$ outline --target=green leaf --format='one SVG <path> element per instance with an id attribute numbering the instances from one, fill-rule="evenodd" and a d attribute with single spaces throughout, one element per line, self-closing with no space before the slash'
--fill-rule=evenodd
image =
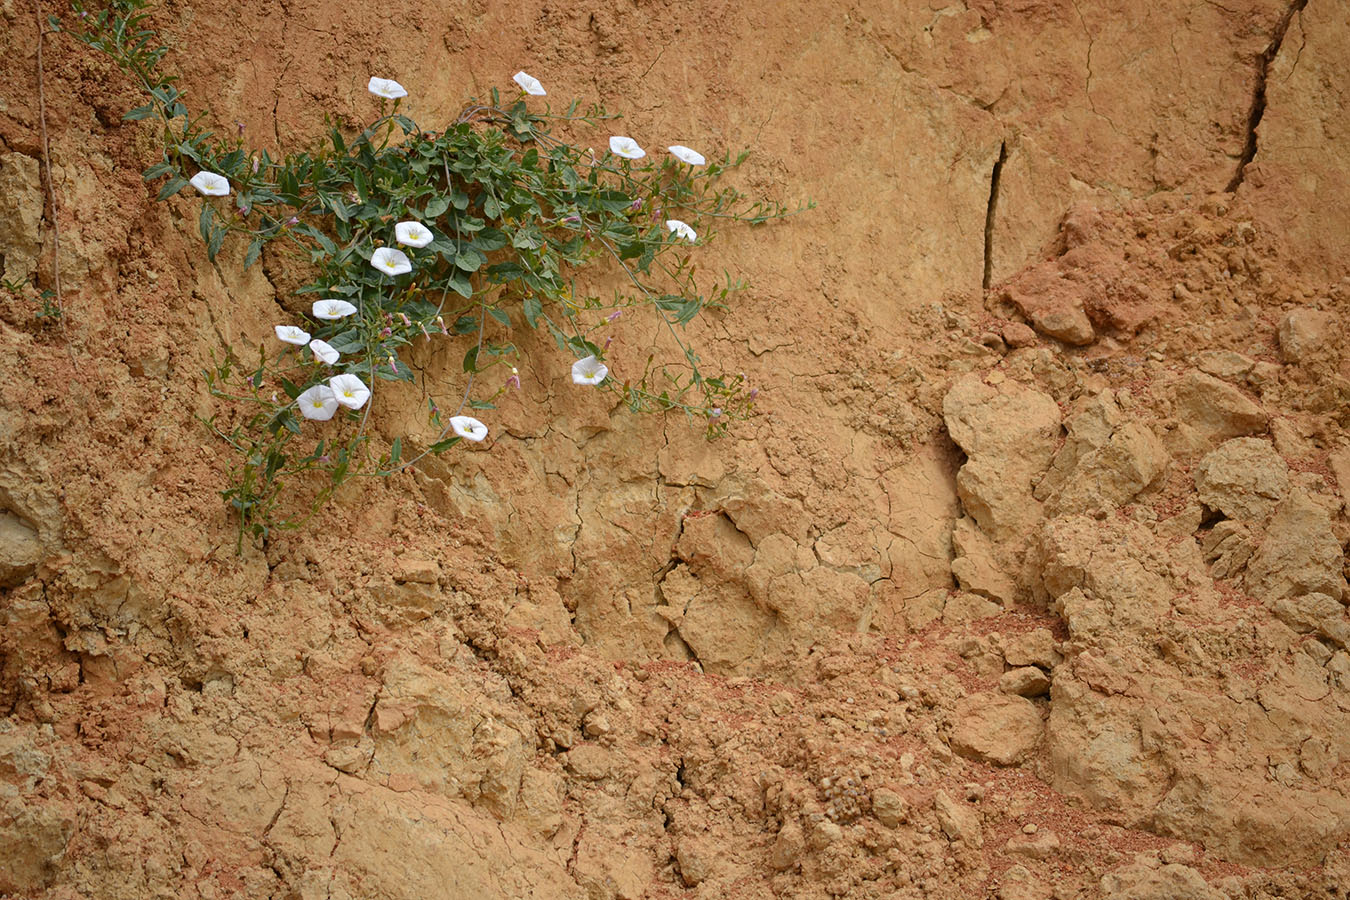
<path id="1" fill-rule="evenodd" d="M 475 236 L 472 243 L 475 248 L 484 253 L 494 252 L 507 246 L 508 239 L 504 232 L 498 229 L 489 227 L 484 229 Z"/>
<path id="2" fill-rule="evenodd" d="M 214 229 L 208 241 L 207 252 L 209 260 L 214 260 L 223 245 L 223 241 L 228 232 L 228 228 L 223 226 Z"/>
<path id="3" fill-rule="evenodd" d="M 487 312 L 497 321 L 509 329 L 511 326 L 511 322 L 507 313 L 495 307 L 487 307 Z"/>
<path id="4" fill-rule="evenodd" d="M 174 165 L 167 161 L 162 161 L 147 168 L 143 173 L 143 180 L 148 181 L 174 171 L 175 169 Z"/>
<path id="5" fill-rule="evenodd" d="M 291 400 L 295 400 L 301 392 L 301 389 L 288 379 L 284 378 L 280 379 L 283 390 Z"/>
<path id="6" fill-rule="evenodd" d="M 538 321 L 543 315 L 542 305 L 540 301 L 536 296 L 531 294 L 526 296 L 523 301 L 523 310 L 526 320 L 532 328 L 537 326 Z"/>
<path id="7" fill-rule="evenodd" d="M 156 198 L 157 202 L 161 202 L 178 193 L 189 184 L 189 180 L 180 175 L 176 175 L 163 186 L 158 193 Z"/>
<path id="8" fill-rule="evenodd" d="M 450 207 L 450 199 L 444 196 L 437 196 L 428 201 L 424 210 L 424 217 L 428 219 L 435 219 L 442 215 Z"/>
<path id="9" fill-rule="evenodd" d="M 401 438 L 396 438 L 391 446 L 390 463 L 390 467 L 397 466 L 401 458 L 402 447 Z"/>
<path id="10" fill-rule="evenodd" d="M 464 273 L 460 272 L 455 272 L 449 276 L 449 283 L 451 288 L 466 299 L 472 299 L 474 293 L 473 288 L 471 283 Z"/>
<path id="11" fill-rule="evenodd" d="M 350 211 L 342 198 L 336 195 L 331 195 L 326 198 L 328 204 L 333 211 L 338 220 L 345 222 L 349 220 L 351 215 Z"/>
<path id="12" fill-rule="evenodd" d="M 476 371 L 476 363 L 479 349 L 476 344 L 466 352 L 463 362 L 463 371 L 467 373 L 471 373 Z"/>
<path id="13" fill-rule="evenodd" d="M 543 245 L 543 240 L 542 236 L 538 230 L 532 227 L 530 228 L 518 230 L 512 238 L 512 245 L 518 249 L 537 249 Z"/>
<path id="14" fill-rule="evenodd" d="M 351 328 L 329 339 L 330 345 L 340 353 L 345 354 L 355 353 L 363 349 L 365 345 L 359 329 Z"/>
<path id="15" fill-rule="evenodd" d="M 214 215 L 214 209 L 211 205 L 204 203 L 199 216 L 199 231 L 203 240 L 209 242 L 212 236 L 212 230 Z"/>
<path id="16" fill-rule="evenodd" d="M 495 283 L 503 283 L 522 278 L 526 273 L 524 269 L 516 263 L 508 262 L 494 264 L 488 268 L 487 273 L 489 280 Z"/>
<path id="17" fill-rule="evenodd" d="M 475 272 L 487 262 L 486 257 L 472 246 L 464 246 L 456 256 L 455 263 L 458 268 L 469 273 Z"/>
<path id="18" fill-rule="evenodd" d="M 137 121 L 145 119 L 155 114 L 155 108 L 153 104 L 147 104 L 128 111 L 122 118 L 123 121 Z"/>
<path id="19" fill-rule="evenodd" d="M 438 441 L 432 444 L 429 449 L 430 452 L 438 455 L 449 449 L 462 440 L 458 435 L 453 437 Z"/>

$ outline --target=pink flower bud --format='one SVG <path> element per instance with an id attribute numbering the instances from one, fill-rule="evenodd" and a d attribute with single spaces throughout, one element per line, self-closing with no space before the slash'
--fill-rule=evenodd
<path id="1" fill-rule="evenodd" d="M 621 310 L 616 310 L 606 317 L 607 322 L 611 323 L 618 319 L 621 315 Z"/>

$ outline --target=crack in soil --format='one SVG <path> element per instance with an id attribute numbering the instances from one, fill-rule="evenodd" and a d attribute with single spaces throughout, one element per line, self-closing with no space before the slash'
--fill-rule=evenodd
<path id="1" fill-rule="evenodd" d="M 1000 144 L 999 154 L 992 168 L 989 199 L 987 205 L 984 233 L 983 252 L 983 267 L 982 288 L 987 291 L 991 285 L 993 262 L 993 238 L 1002 169 L 1007 158 L 1007 145 L 1005 141 Z"/>
<path id="2" fill-rule="evenodd" d="M 1254 160 L 1258 147 L 1257 130 L 1263 118 L 1267 103 L 1267 83 L 1270 66 L 1278 55 L 1288 29 L 1296 14 L 1300 14 L 1309 0 L 1292 0 L 1278 24 L 1270 42 L 1257 60 L 1257 75 L 1247 125 L 1245 142 L 1236 170 L 1224 191 L 1232 193 L 1243 183 L 1247 166 Z"/>

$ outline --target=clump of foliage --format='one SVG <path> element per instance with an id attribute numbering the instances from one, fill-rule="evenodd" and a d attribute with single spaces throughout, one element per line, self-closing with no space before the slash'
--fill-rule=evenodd
<path id="1" fill-rule="evenodd" d="M 370 78 L 379 113 L 362 131 L 331 126 L 324 145 L 275 157 L 209 131 L 162 65 L 166 52 L 149 24 L 145 0 L 116 0 L 95 11 L 76 1 L 65 31 L 108 56 L 145 91 L 148 100 L 123 118 L 153 122 L 162 137 L 162 156 L 143 172 L 163 201 L 191 186 L 203 197 L 198 226 L 212 260 L 230 240 L 246 241 L 244 266 L 254 265 L 267 244 L 289 247 L 310 273 L 300 293 L 314 296 L 311 316 L 276 325 L 277 344 L 261 347 L 249 363 L 228 346 L 205 376 L 209 391 L 226 405 L 207 424 L 240 455 L 224 497 L 238 513 L 241 531 L 263 539 L 272 528 L 296 526 L 351 477 L 387 476 L 465 440 L 482 441 L 490 429 L 470 412 L 489 418 L 495 397 L 519 383 L 513 329 L 546 329 L 561 350 L 575 358 L 573 382 L 611 392 L 634 412 L 679 410 L 698 421 L 715 437 L 754 409 L 754 395 L 741 376 L 707 373 L 683 331 L 704 310 L 724 304 L 740 285 L 727 276 L 706 292 L 696 282 L 695 254 L 721 220 L 759 224 L 791 213 L 777 204 L 750 201 L 720 179 L 746 156 L 711 161 L 681 144 L 654 158 L 629 137 L 615 135 L 603 155 L 560 138 L 554 127 L 566 122 L 594 126 L 615 118 L 596 105 L 582 112 L 575 101 L 561 113 L 535 108 L 545 88 L 525 72 L 514 77 L 519 91 L 468 102 L 453 122 L 429 131 L 403 112 L 407 91 L 394 80 Z M 377 394 L 420 381 L 434 438 L 410 451 L 398 437 L 382 453 L 371 449 L 366 425 Z M 610 373 L 603 331 L 628 310 L 656 315 L 672 343 L 672 360 L 649 358 L 641 372 Z M 463 378 L 447 402 L 407 360 L 410 347 L 434 339 L 461 342 Z M 578 277 L 596 262 L 625 275 L 628 288 L 604 299 L 587 294 Z M 288 489 L 297 482 L 308 488 L 307 514 L 288 518 Z M 499 365 L 511 369 L 505 380 L 483 377 Z"/>

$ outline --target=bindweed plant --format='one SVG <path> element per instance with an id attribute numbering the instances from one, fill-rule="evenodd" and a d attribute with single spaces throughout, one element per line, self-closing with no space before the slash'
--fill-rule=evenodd
<path id="1" fill-rule="evenodd" d="M 679 143 L 651 156 L 630 136 L 613 136 L 602 154 L 559 137 L 555 125 L 596 126 L 615 118 L 598 106 L 551 112 L 542 83 L 524 72 L 514 75 L 515 91 L 469 102 L 452 123 L 427 131 L 403 111 L 408 90 L 390 78 L 370 77 L 373 120 L 360 131 L 332 125 L 322 146 L 278 156 L 244 147 L 241 132 L 225 139 L 208 130 L 161 65 L 166 51 L 148 25 L 145 0 L 116 0 L 96 10 L 74 1 L 67 32 L 110 58 L 143 88 L 149 101 L 123 118 L 152 121 L 162 137 L 162 156 L 143 172 L 163 201 L 191 187 L 203 198 L 197 226 L 212 260 L 230 239 L 245 242 L 244 267 L 254 265 L 267 245 L 289 249 L 305 268 L 308 315 L 275 325 L 275 339 L 244 360 L 238 348 L 226 347 L 205 375 L 208 390 L 225 404 L 206 424 L 240 454 L 224 497 L 239 515 L 240 531 L 264 539 L 272 528 L 296 526 L 350 478 L 391 475 L 463 441 L 484 441 L 495 398 L 520 385 L 514 329 L 544 329 L 574 362 L 573 383 L 610 392 L 635 412 L 680 410 L 716 436 L 752 413 L 755 395 L 740 375 L 710 374 L 686 339 L 685 326 L 706 309 L 723 306 L 740 284 L 726 275 L 710 290 L 699 290 L 694 256 L 721 221 L 759 224 L 794 213 L 775 203 L 753 202 L 720 180 L 747 155 L 712 160 Z M 371 408 L 388 392 L 421 381 L 431 439 L 393 439 L 387 450 L 374 451 L 367 436 Z M 605 360 L 613 322 L 630 311 L 650 314 L 669 339 L 671 360 L 651 354 L 640 371 L 611 372 Z M 409 364 L 411 348 L 430 341 L 454 341 L 463 347 L 462 382 L 445 389 Z M 587 292 L 580 277 L 595 264 L 627 285 L 605 299 Z M 307 504 L 288 496 L 293 484 L 306 489 Z M 484 377 L 500 366 L 505 379 Z"/>
<path id="2" fill-rule="evenodd" d="M 36 324 L 43 325 L 58 323 L 61 317 L 61 310 L 55 299 L 55 292 L 50 289 L 40 289 L 33 283 L 31 275 L 18 279 L 0 279 L 0 287 L 14 300 L 33 304 L 33 320 Z"/>

